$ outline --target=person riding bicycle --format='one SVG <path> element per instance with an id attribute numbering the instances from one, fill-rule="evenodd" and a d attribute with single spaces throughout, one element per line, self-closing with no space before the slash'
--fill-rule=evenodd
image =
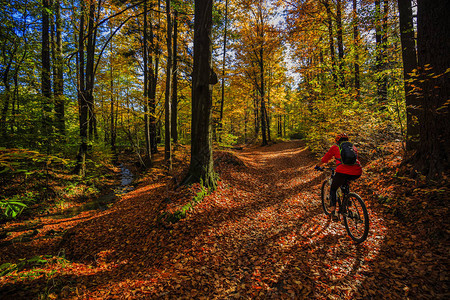
<path id="1" fill-rule="evenodd" d="M 348 164 L 344 164 L 341 159 L 341 155 L 339 147 L 341 143 L 345 141 L 349 141 L 347 134 L 343 133 L 337 135 L 335 139 L 336 145 L 331 146 L 327 153 L 323 156 L 320 163 L 315 168 L 320 168 L 324 164 L 328 163 L 333 157 L 336 159 L 337 165 L 336 169 L 336 173 L 332 181 L 330 191 L 330 211 L 332 214 L 332 216 L 336 216 L 336 200 L 337 196 L 336 193 L 339 187 L 346 183 L 346 182 L 358 179 L 362 173 L 362 168 L 360 162 L 356 158 L 356 163 L 350 165 Z M 357 152 L 355 147 L 354 150 Z"/>

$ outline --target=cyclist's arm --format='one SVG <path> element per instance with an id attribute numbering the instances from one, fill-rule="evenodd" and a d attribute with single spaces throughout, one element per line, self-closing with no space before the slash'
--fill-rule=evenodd
<path id="1" fill-rule="evenodd" d="M 339 152 L 339 148 L 338 150 L 337 146 L 333 145 L 328 151 L 322 158 L 321 160 L 321 164 L 325 164 L 329 162 L 334 157 L 336 157 L 335 150 L 336 152 L 336 147 Z"/>

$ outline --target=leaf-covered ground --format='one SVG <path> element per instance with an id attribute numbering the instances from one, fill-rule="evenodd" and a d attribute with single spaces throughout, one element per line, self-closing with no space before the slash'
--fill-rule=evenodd
<path id="1" fill-rule="evenodd" d="M 403 185 L 402 179 L 383 175 L 397 168 L 399 163 L 393 159 L 391 165 L 380 168 L 376 163 L 367 167 L 368 171 L 355 187 L 367 202 L 370 218 L 370 233 L 366 242 L 357 245 L 347 236 L 343 223 L 331 221 L 323 214 L 320 201 L 319 188 L 324 175 L 313 171 L 316 160 L 300 140 L 263 147 L 246 148 L 241 151 L 215 153 L 216 168 L 221 179 L 218 189 L 206 197 L 180 222 L 172 224 L 158 218 L 164 212 L 172 213 L 190 201 L 198 191 L 198 187 L 183 187 L 175 189 L 176 181 L 155 170 L 142 181 L 137 189 L 127 194 L 110 209 L 102 212 L 86 212 L 70 219 L 55 220 L 40 218 L 38 229 L 30 241 L 0 246 L 0 263 L 17 263 L 22 258 L 26 259 L 21 267 L 0 278 L 0 298 L 102 299 L 121 298 L 129 299 L 297 299 L 301 298 L 332 299 L 393 299 L 422 298 L 426 299 L 449 298 L 448 283 L 448 211 L 444 206 L 434 209 L 448 192 L 448 185 L 426 194 L 416 190 L 417 182 Z M 398 212 L 413 207 L 420 219 L 410 218 Z M 187 160 L 181 159 L 176 175 L 180 177 Z M 401 199 L 417 199 L 411 206 Z M 41 260 L 30 260 L 39 255 Z"/>

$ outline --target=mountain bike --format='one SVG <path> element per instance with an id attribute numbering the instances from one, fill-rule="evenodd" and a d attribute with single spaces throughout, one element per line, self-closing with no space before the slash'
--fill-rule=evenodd
<path id="1" fill-rule="evenodd" d="M 365 241 L 368 235 L 369 227 L 369 219 L 367 209 L 364 202 L 359 195 L 350 191 L 349 181 L 348 181 L 337 190 L 336 205 L 336 210 L 338 213 L 338 220 L 340 215 L 342 215 L 345 227 L 349 236 L 357 243 Z M 327 168 L 322 168 L 318 167 L 315 169 L 321 171 L 330 170 L 331 172 L 330 178 L 323 181 L 321 188 L 321 199 L 323 210 L 327 216 L 331 216 L 330 205 L 330 191 L 332 180 L 335 175 L 335 169 L 331 167 Z"/>

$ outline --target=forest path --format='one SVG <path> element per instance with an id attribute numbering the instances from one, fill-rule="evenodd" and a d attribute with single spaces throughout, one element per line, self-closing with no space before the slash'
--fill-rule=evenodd
<path id="1" fill-rule="evenodd" d="M 358 246 L 348 237 L 342 222 L 332 222 L 323 213 L 320 200 L 320 184 L 325 175 L 313 170 L 316 161 L 302 141 L 291 141 L 264 147 L 254 147 L 235 152 L 231 159 L 222 159 L 217 168 L 221 180 L 217 190 L 203 199 L 186 218 L 175 224 L 162 226 L 157 219 L 168 200 L 181 196 L 169 188 L 170 184 L 167 180 L 151 180 L 126 195 L 110 209 L 75 225 L 54 248 L 54 253 L 65 252 L 71 263 L 52 277 L 54 294 L 63 298 L 83 298 L 206 299 L 242 299 L 252 298 L 285 299 L 312 298 L 349 299 L 374 297 L 399 299 L 406 296 L 411 287 L 407 277 L 411 270 L 390 257 L 379 258 L 380 248 L 386 248 L 395 257 L 396 253 L 386 241 L 388 230 L 384 220 L 368 204 L 371 226 L 368 239 Z M 48 286 L 48 280 L 42 278 L 29 282 L 17 283 L 7 286 L 8 295 L 15 296 L 27 286 Z M 52 269 L 59 267 L 56 262 Z"/>
<path id="2" fill-rule="evenodd" d="M 354 244 L 347 235 L 341 223 L 333 223 L 323 214 L 320 201 L 320 184 L 324 175 L 313 170 L 316 160 L 302 141 L 292 141 L 264 147 L 252 147 L 235 153 L 237 161 L 242 161 L 245 166 L 228 162 L 220 163 L 217 169 L 221 178 L 218 189 L 201 201 L 187 217 L 169 228 L 162 228 L 155 223 L 155 205 L 148 209 L 150 203 L 155 204 L 155 195 L 165 194 L 171 196 L 164 184 L 142 187 L 127 195 L 113 212 L 74 232 L 74 237 L 66 243 L 73 256 L 85 261 L 88 255 L 99 257 L 105 256 L 105 264 L 109 269 L 107 278 L 102 279 L 105 285 L 86 288 L 87 296 L 103 297 L 112 290 L 118 295 L 130 290 L 138 297 L 199 298 L 216 299 L 268 297 L 276 298 L 323 297 L 331 293 L 341 298 L 367 295 L 367 290 L 359 291 L 359 283 L 363 280 L 364 262 L 376 256 L 382 230 L 377 237 L 370 236 L 367 242 L 361 245 Z M 107 236 L 93 235 L 100 228 Z M 118 236 L 112 237 L 109 232 L 115 232 Z"/>

